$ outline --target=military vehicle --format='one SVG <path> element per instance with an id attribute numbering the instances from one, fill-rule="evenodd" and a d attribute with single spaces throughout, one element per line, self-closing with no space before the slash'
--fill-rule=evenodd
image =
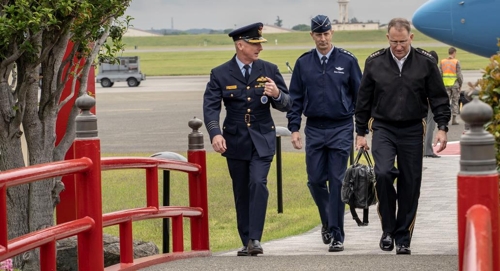
<path id="1" fill-rule="evenodd" d="M 146 78 L 145 74 L 142 73 L 140 69 L 140 62 L 138 56 L 133 56 L 129 57 L 118 57 L 118 63 L 100 63 L 99 66 L 98 73 L 96 77 L 96 82 L 101 84 L 101 86 L 105 88 L 113 86 L 115 82 L 122 82 L 126 81 L 129 87 L 136 87 L 140 85 L 141 81 L 145 80 Z"/>

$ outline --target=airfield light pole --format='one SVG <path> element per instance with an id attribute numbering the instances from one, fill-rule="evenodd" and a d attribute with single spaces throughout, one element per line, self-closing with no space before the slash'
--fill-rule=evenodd
<path id="1" fill-rule="evenodd" d="M 170 206 L 170 170 L 163 170 L 163 206 Z M 162 249 L 163 253 L 169 253 L 170 235 L 169 218 L 163 218 L 162 223 L 163 236 L 162 245 Z M 180 161 L 186 162 L 188 160 L 183 156 L 174 152 L 170 152 L 166 151 L 167 152 L 161 152 L 151 155 L 151 157 Z"/>
<path id="2" fill-rule="evenodd" d="M 291 132 L 286 128 L 285 127 L 277 126 L 276 129 L 276 156 L 277 178 L 277 205 L 278 213 L 283 213 L 283 208 L 282 175 L 282 161 L 281 152 L 282 154 L 281 147 L 281 137 L 284 136 L 290 136 Z"/>

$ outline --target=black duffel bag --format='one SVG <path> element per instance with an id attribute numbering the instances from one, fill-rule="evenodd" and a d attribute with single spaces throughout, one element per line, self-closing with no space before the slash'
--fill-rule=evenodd
<path id="1" fill-rule="evenodd" d="M 369 206 L 376 204 L 377 200 L 375 187 L 376 181 L 372 162 L 370 157 L 365 150 L 361 147 L 354 162 L 346 171 L 341 190 L 341 198 L 344 203 L 349 204 L 351 213 L 358 226 L 364 226 L 368 225 L 368 210 Z M 359 218 L 356 212 L 355 208 L 364 208 L 363 223 Z M 364 156 L 368 164 L 369 165 L 360 164 L 359 161 L 362 155 Z"/>

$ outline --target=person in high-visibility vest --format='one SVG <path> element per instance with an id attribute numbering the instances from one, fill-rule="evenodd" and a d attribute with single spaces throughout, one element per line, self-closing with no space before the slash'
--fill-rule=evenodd
<path id="1" fill-rule="evenodd" d="M 441 60 L 440 65 L 440 69 L 444 84 L 446 88 L 450 100 L 452 115 L 452 125 L 459 125 L 458 121 L 456 120 L 456 116 L 459 115 L 460 111 L 459 107 L 460 91 L 463 81 L 463 76 L 461 72 L 460 62 L 456 57 L 456 50 L 454 47 L 450 47 L 448 51 L 449 55 L 448 58 Z"/>

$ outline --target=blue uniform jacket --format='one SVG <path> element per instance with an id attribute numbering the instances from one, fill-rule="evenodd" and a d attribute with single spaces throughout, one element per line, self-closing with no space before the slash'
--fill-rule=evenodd
<path id="1" fill-rule="evenodd" d="M 292 132 L 299 131 L 303 114 L 310 120 L 311 118 L 339 123 L 343 123 L 353 118 L 358 90 L 361 78 L 361 71 L 356 58 L 349 52 L 335 46 L 328 60 L 324 71 L 320 60 L 315 49 L 303 54 L 296 62 L 294 67 L 290 85 L 290 93 L 293 103 L 291 110 L 287 113 L 288 123 L 288 129 Z"/>
<path id="2" fill-rule="evenodd" d="M 217 135 L 223 134 L 226 141 L 227 150 L 222 156 L 235 159 L 250 160 L 252 152 L 254 146 L 260 157 L 271 156 L 275 153 L 276 130 L 270 111 L 271 106 L 279 111 L 286 112 L 291 108 L 291 102 L 288 90 L 283 78 L 276 65 L 262 60 L 253 61 L 251 74 L 248 85 L 234 57 L 231 60 L 213 69 L 204 94 L 203 108 L 204 112 L 204 121 L 211 140 Z M 262 104 L 261 100 L 264 91 L 265 77 L 271 78 L 280 90 L 282 94 L 278 102 L 271 97 L 267 97 L 267 103 Z M 219 123 L 221 108 L 221 100 L 226 108 L 226 116 L 221 130 Z"/>

